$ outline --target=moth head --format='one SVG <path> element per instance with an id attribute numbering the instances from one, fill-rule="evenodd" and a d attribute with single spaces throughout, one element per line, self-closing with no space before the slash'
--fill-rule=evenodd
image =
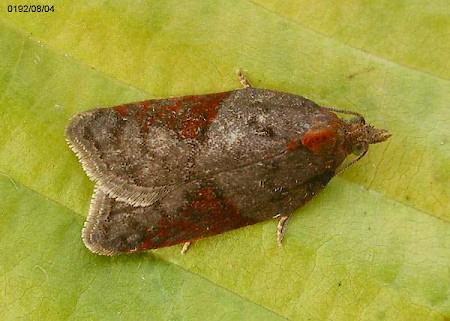
<path id="1" fill-rule="evenodd" d="M 364 117 L 357 113 L 352 112 L 356 117 L 346 121 L 345 135 L 346 147 L 348 152 L 358 156 L 340 170 L 341 172 L 355 163 L 361 159 L 367 152 L 370 144 L 374 144 L 386 141 L 391 135 L 387 130 L 383 129 L 378 129 L 366 123 Z"/>
<path id="2" fill-rule="evenodd" d="M 387 130 L 383 129 L 378 129 L 366 123 L 364 117 L 358 114 L 357 116 L 347 122 L 346 134 L 346 138 L 350 145 L 350 149 L 352 153 L 359 154 L 368 148 L 368 145 L 382 142 L 387 140 L 391 135 Z"/>

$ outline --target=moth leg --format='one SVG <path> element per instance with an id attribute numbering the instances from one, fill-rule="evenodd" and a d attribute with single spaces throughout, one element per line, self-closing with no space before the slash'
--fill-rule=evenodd
<path id="1" fill-rule="evenodd" d="M 185 254 L 188 250 L 190 246 L 193 243 L 191 242 L 185 242 L 183 245 L 181 252 L 181 254 Z"/>
<path id="2" fill-rule="evenodd" d="M 277 230 L 277 242 L 278 246 L 282 246 L 282 242 L 285 232 L 287 224 L 287 222 L 290 216 L 288 215 L 284 215 L 286 216 L 280 216 L 280 219 L 278 223 Z"/>
<path id="3" fill-rule="evenodd" d="M 250 88 L 252 87 L 249 82 L 242 73 L 243 72 L 239 69 L 237 70 L 237 74 L 238 76 L 240 81 L 244 88 Z"/>

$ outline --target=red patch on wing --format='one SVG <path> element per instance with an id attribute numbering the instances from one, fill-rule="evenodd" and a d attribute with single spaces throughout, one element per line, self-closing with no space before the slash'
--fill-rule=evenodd
<path id="1" fill-rule="evenodd" d="M 185 204 L 180 210 L 176 216 L 163 218 L 159 221 L 156 227 L 156 231 L 152 233 L 150 237 L 141 244 L 139 250 L 163 247 L 195 240 L 209 236 L 219 234 L 229 230 L 256 223 L 247 217 L 243 216 L 233 202 L 228 199 L 223 197 L 220 192 L 211 187 L 206 187 L 195 191 L 187 195 L 187 199 Z"/>
<path id="2" fill-rule="evenodd" d="M 224 99 L 230 95 L 230 91 L 221 93 L 202 95 L 180 97 L 172 98 L 165 100 L 154 101 L 155 108 L 153 114 L 146 119 L 145 126 L 147 129 L 151 126 L 156 125 L 161 125 L 166 127 L 175 131 L 180 139 L 196 138 L 201 132 L 217 115 L 219 105 Z"/>
<path id="3" fill-rule="evenodd" d="M 151 126 L 164 126 L 176 132 L 180 139 L 197 138 L 204 128 L 206 128 L 217 115 L 219 104 L 232 93 L 230 92 L 222 92 L 213 94 L 168 98 L 170 99 L 159 99 L 149 100 L 127 104 L 117 106 L 113 108 L 121 117 L 130 116 L 134 116 L 138 123 L 140 123 L 144 132 L 147 132 Z"/>
<path id="4" fill-rule="evenodd" d="M 136 111 L 134 115 L 140 119 L 146 114 L 151 104 L 152 100 L 145 100 L 147 101 L 135 102 L 121 105 L 113 107 L 114 110 L 118 112 L 120 116 L 124 117 L 125 116 L 130 112 Z"/>
<path id="5" fill-rule="evenodd" d="M 299 142 L 298 138 L 294 138 L 290 140 L 286 143 L 286 150 L 289 151 L 294 151 L 300 147 L 300 140 Z"/>
<path id="6" fill-rule="evenodd" d="M 312 128 L 302 136 L 301 143 L 315 154 L 320 155 L 326 154 L 334 150 L 338 139 L 336 131 L 330 128 L 322 128 L 316 129 Z"/>
<path id="7" fill-rule="evenodd" d="M 113 108 L 123 117 L 124 116 L 126 116 L 128 109 L 128 105 L 120 105 Z"/>

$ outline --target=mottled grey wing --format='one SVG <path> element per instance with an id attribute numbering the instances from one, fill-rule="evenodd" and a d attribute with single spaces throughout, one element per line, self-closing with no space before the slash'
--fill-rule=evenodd
<path id="1" fill-rule="evenodd" d="M 196 240 L 270 219 L 277 214 L 288 215 L 306 203 L 327 184 L 334 174 L 330 171 L 315 175 L 302 182 L 293 180 L 290 185 L 285 185 L 275 189 L 261 182 L 260 178 L 264 173 L 251 169 L 245 183 L 236 184 L 235 175 L 242 175 L 243 169 L 233 174 L 224 173 L 212 178 L 191 181 L 168 193 L 165 197 L 149 206 L 133 206 L 110 197 L 100 189 L 96 188 L 87 220 L 82 234 L 84 243 L 92 252 L 104 255 L 114 255 L 148 250 Z"/>
<path id="2" fill-rule="evenodd" d="M 149 126 L 143 129 L 143 120 L 131 117 L 125 117 L 112 108 L 87 111 L 75 116 L 71 120 L 66 129 L 66 138 L 70 146 L 77 155 L 84 169 L 90 178 L 96 182 L 98 187 L 111 196 L 134 206 L 148 206 L 162 197 L 178 183 L 186 179 L 190 166 L 192 146 L 185 140 L 178 139 L 174 132 L 164 127 Z M 132 104 L 127 108 L 133 108 Z"/>
<path id="3" fill-rule="evenodd" d="M 132 252 L 135 247 L 142 242 L 140 239 L 145 232 L 139 223 L 142 218 L 142 213 L 149 207 L 136 207 L 124 202 L 118 201 L 110 197 L 104 192 L 96 186 L 93 196 L 89 213 L 82 232 L 82 238 L 84 243 L 89 250 L 100 255 L 113 255 L 123 253 Z M 147 221 L 152 219 L 150 216 Z"/>

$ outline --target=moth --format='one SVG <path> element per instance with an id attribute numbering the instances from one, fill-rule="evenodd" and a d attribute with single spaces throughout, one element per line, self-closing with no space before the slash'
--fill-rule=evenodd
<path id="1" fill-rule="evenodd" d="M 301 207 L 326 186 L 331 178 L 363 157 L 371 144 L 387 141 L 389 133 L 366 124 L 363 116 L 355 112 L 323 107 L 301 96 L 265 89 L 255 88 L 239 73 L 243 88 L 226 92 L 161 99 L 154 99 L 87 111 L 72 117 L 66 129 L 66 141 L 78 157 L 85 172 L 96 184 L 88 216 L 81 237 L 89 250 L 100 255 L 112 255 L 137 252 L 184 243 L 183 252 L 192 241 L 278 217 L 277 240 L 281 244 L 288 219 L 293 211 Z M 342 166 L 347 156 L 356 152 L 357 157 Z M 349 114 L 353 117 L 348 120 L 340 118 L 335 113 Z"/>

